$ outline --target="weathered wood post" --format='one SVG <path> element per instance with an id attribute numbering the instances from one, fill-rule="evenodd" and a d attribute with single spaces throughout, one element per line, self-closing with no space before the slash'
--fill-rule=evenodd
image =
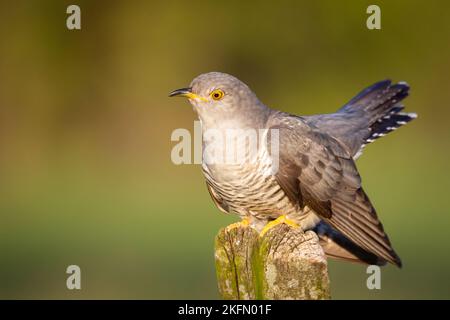
<path id="1" fill-rule="evenodd" d="M 215 238 L 215 261 L 219 292 L 224 299 L 330 299 L 329 282 L 326 259 L 316 234 L 311 231 L 304 232 L 299 228 L 293 228 L 284 224 L 280 224 L 270 229 L 262 238 L 257 231 L 250 227 L 239 227 L 229 230 L 225 228 L 221 229 Z"/>

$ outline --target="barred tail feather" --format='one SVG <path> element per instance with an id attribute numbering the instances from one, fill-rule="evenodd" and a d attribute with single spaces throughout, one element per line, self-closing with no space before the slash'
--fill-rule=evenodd
<path id="1" fill-rule="evenodd" d="M 371 143 L 380 138 L 395 130 L 416 118 L 417 118 L 417 113 L 412 113 L 392 112 L 379 119 L 373 124 L 369 128 L 369 133 L 364 139 L 362 144 L 360 148 L 353 158 L 356 159 L 361 155 L 364 148 L 367 144 Z M 397 109 L 402 110 L 404 106 L 401 106 Z"/>
<path id="2" fill-rule="evenodd" d="M 369 128 L 362 137 L 361 146 L 354 156 L 356 160 L 361 154 L 364 147 L 368 144 L 406 124 L 417 117 L 417 113 L 406 113 L 401 111 L 405 108 L 400 102 L 409 95 L 409 85 L 405 82 L 400 82 L 393 85 L 390 80 L 383 80 L 367 88 L 360 93 L 339 110 L 338 113 L 354 114 L 361 117 L 361 125 Z"/>

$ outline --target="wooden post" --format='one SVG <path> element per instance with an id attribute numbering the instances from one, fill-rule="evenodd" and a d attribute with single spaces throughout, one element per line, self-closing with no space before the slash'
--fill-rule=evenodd
<path id="1" fill-rule="evenodd" d="M 268 231 L 264 236 L 260 237 L 258 232 L 250 227 L 238 227 L 228 231 L 224 228 L 220 230 L 215 239 L 215 262 L 219 291 L 224 299 L 250 300 L 255 299 L 330 299 L 329 281 L 327 267 L 327 261 L 316 234 L 312 231 L 303 232 L 300 228 L 293 228 L 284 224 L 279 224 Z"/>

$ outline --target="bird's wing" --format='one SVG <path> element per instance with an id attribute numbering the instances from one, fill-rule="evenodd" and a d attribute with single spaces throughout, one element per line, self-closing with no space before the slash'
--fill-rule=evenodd
<path id="1" fill-rule="evenodd" d="M 229 213 L 229 207 L 227 203 L 222 200 L 222 199 L 214 190 L 209 184 L 210 183 L 206 182 L 207 188 L 212 199 L 214 203 L 217 207 L 220 210 L 225 213 Z"/>
<path id="2" fill-rule="evenodd" d="M 386 260 L 383 259 L 374 254 L 363 249 L 350 240 L 341 233 L 332 227 L 324 221 L 320 221 L 313 229 L 319 237 L 320 243 L 326 255 L 335 259 L 348 261 L 381 266 L 386 264 Z"/>
<path id="3" fill-rule="evenodd" d="M 298 193 L 297 201 L 302 206 L 306 205 L 315 211 L 321 218 L 339 231 L 360 247 L 384 259 L 397 265 L 401 264 L 399 257 L 394 252 L 372 205 L 361 187 L 361 181 L 360 177 L 350 153 L 339 141 L 328 135 L 313 129 L 298 117 L 278 113 L 269 118 L 268 125 L 269 129 L 278 129 L 279 141 L 279 170 L 275 175 L 280 185 L 291 198 Z"/>

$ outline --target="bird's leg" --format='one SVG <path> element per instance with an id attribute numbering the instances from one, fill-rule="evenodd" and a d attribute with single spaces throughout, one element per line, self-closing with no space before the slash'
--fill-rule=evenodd
<path id="1" fill-rule="evenodd" d="M 289 220 L 286 216 L 287 215 L 281 215 L 276 219 L 267 223 L 260 233 L 260 237 L 263 237 L 270 229 L 279 224 L 283 223 L 292 227 L 295 228 L 299 227 L 299 225 L 295 222 L 293 220 Z"/>
<path id="2" fill-rule="evenodd" d="M 246 217 L 241 220 L 241 221 L 234 223 L 231 224 L 226 227 L 226 232 L 228 232 L 235 228 L 244 227 L 246 227 L 250 225 L 250 219 L 247 217 Z"/>

